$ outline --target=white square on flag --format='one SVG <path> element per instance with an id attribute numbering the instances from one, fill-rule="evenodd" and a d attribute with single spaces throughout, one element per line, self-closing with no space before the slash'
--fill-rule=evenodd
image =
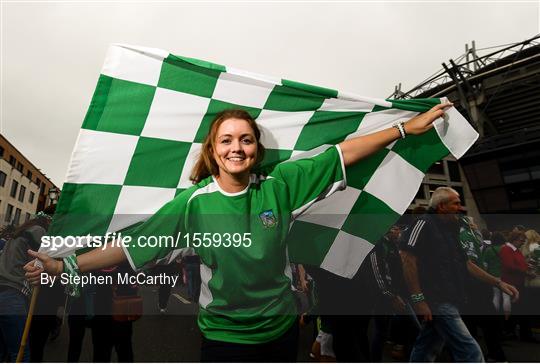
<path id="1" fill-rule="evenodd" d="M 160 76 L 163 59 L 168 57 L 169 53 L 163 50 L 140 47 L 114 46 L 110 46 L 105 62 L 101 71 L 102 74 L 115 78 L 144 84 L 153 86 L 157 86 Z"/>
<path id="2" fill-rule="evenodd" d="M 145 220 L 160 209 L 164 205 L 175 197 L 176 189 L 152 187 L 134 186 L 123 186 L 118 199 L 114 214 L 109 227 L 108 231 L 117 231 L 142 220 Z"/>
<path id="3" fill-rule="evenodd" d="M 193 142 L 200 123 L 207 111 L 210 99 L 158 87 L 156 90 L 149 114 L 141 134 L 141 136 L 172 140 L 188 142 Z"/>
<path id="4" fill-rule="evenodd" d="M 256 80 L 233 74 L 225 73 L 221 73 L 216 85 L 212 98 L 230 103 L 237 104 L 262 109 L 264 106 L 269 95 L 273 89 L 273 85 L 262 81 Z"/>
<path id="5" fill-rule="evenodd" d="M 372 249 L 374 245 L 363 239 L 340 230 L 338 234 L 320 266 L 321 268 L 343 277 L 352 278 L 357 271 L 365 257 L 367 256 Z"/>
<path id="6" fill-rule="evenodd" d="M 81 129 L 72 158 L 78 161 L 77 163 L 72 163 L 67 173 L 66 182 L 73 183 L 88 183 L 121 185 L 123 184 L 134 152 L 138 141 L 139 137 L 130 135 L 112 133 Z"/>
<path id="7" fill-rule="evenodd" d="M 410 203 L 410 197 L 416 194 L 423 179 L 424 174 L 396 153 L 390 151 L 388 153 L 365 187 L 365 190 L 385 203 L 396 212 L 401 214 L 406 210 Z"/>
<path id="8" fill-rule="evenodd" d="M 340 229 L 343 225 L 360 194 L 361 190 L 351 187 L 349 187 L 344 190 L 337 192 L 327 198 L 323 199 L 310 207 L 298 219 L 298 220 L 334 228 Z"/>
<path id="9" fill-rule="evenodd" d="M 192 169 L 199 155 L 202 148 L 202 143 L 193 143 L 190 148 L 184 165 L 182 169 L 182 173 L 179 181 L 178 188 L 188 188 L 193 185 L 189 178 L 191 174 Z"/>
<path id="10" fill-rule="evenodd" d="M 267 110 L 263 110 L 257 119 L 258 124 L 263 130 L 261 140 L 262 144 L 267 148 L 274 149 L 286 149 L 291 150 L 293 149 L 304 126 L 307 123 L 314 113 L 314 111 L 296 112 L 286 112 Z"/>

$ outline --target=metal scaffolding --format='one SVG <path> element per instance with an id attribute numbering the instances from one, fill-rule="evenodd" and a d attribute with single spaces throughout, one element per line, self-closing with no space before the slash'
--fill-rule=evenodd
<path id="1" fill-rule="evenodd" d="M 540 123 L 540 34 L 519 43 L 502 45 L 494 47 L 477 49 L 474 41 L 465 47 L 465 53 L 453 60 L 443 63 L 440 70 L 407 92 L 401 91 L 401 84 L 397 85 L 393 93 L 389 98 L 399 99 L 441 97 L 446 96 L 452 101 L 457 102 L 461 111 L 465 114 L 482 137 L 489 137 L 537 127 Z"/>

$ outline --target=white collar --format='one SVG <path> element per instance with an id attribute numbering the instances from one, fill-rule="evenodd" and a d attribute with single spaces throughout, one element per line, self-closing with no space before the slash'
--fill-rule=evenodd
<path id="1" fill-rule="evenodd" d="M 251 184 L 256 182 L 257 177 L 253 174 L 250 174 L 250 179 L 247 186 L 241 191 L 233 193 L 227 192 L 222 189 L 217 180 L 213 175 L 212 178 L 213 180 L 216 185 L 217 190 L 221 193 L 226 196 L 232 197 L 241 195 L 247 193 Z"/>
<path id="2" fill-rule="evenodd" d="M 509 242 L 507 242 L 506 245 L 512 249 L 514 251 L 518 250 L 517 249 L 514 245 Z"/>

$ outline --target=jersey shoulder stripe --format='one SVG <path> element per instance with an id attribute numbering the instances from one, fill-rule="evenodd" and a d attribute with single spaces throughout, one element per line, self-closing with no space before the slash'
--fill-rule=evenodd
<path id="1" fill-rule="evenodd" d="M 217 187 L 217 182 L 216 184 L 213 180 L 211 182 L 202 187 L 199 188 L 194 191 L 189 198 L 187 202 L 188 204 L 196 197 L 200 195 L 209 194 L 214 192 L 218 192 L 219 190 Z"/>
<path id="2" fill-rule="evenodd" d="M 409 237 L 408 244 L 409 246 L 414 247 L 417 241 L 418 237 L 426 222 L 425 220 L 418 220 L 413 228 Z"/>

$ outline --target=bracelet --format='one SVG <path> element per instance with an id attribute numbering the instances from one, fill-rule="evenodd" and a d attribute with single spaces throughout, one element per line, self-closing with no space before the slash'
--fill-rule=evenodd
<path id="1" fill-rule="evenodd" d="M 73 297 L 79 297 L 81 293 L 81 289 L 78 282 L 81 280 L 77 279 L 81 274 L 80 270 L 77 264 L 76 254 L 73 254 L 64 258 L 63 259 L 63 270 L 65 274 L 69 275 L 69 282 L 66 284 L 65 293 Z M 78 277 L 75 279 L 73 278 Z"/>
<path id="2" fill-rule="evenodd" d="M 420 293 L 416 294 L 412 294 L 410 297 L 413 304 L 415 304 L 421 302 L 425 300 L 423 293 Z"/>
<path id="3" fill-rule="evenodd" d="M 393 125 L 399 132 L 401 137 L 401 139 L 405 139 L 407 135 L 404 126 L 404 122 L 399 122 Z"/>

